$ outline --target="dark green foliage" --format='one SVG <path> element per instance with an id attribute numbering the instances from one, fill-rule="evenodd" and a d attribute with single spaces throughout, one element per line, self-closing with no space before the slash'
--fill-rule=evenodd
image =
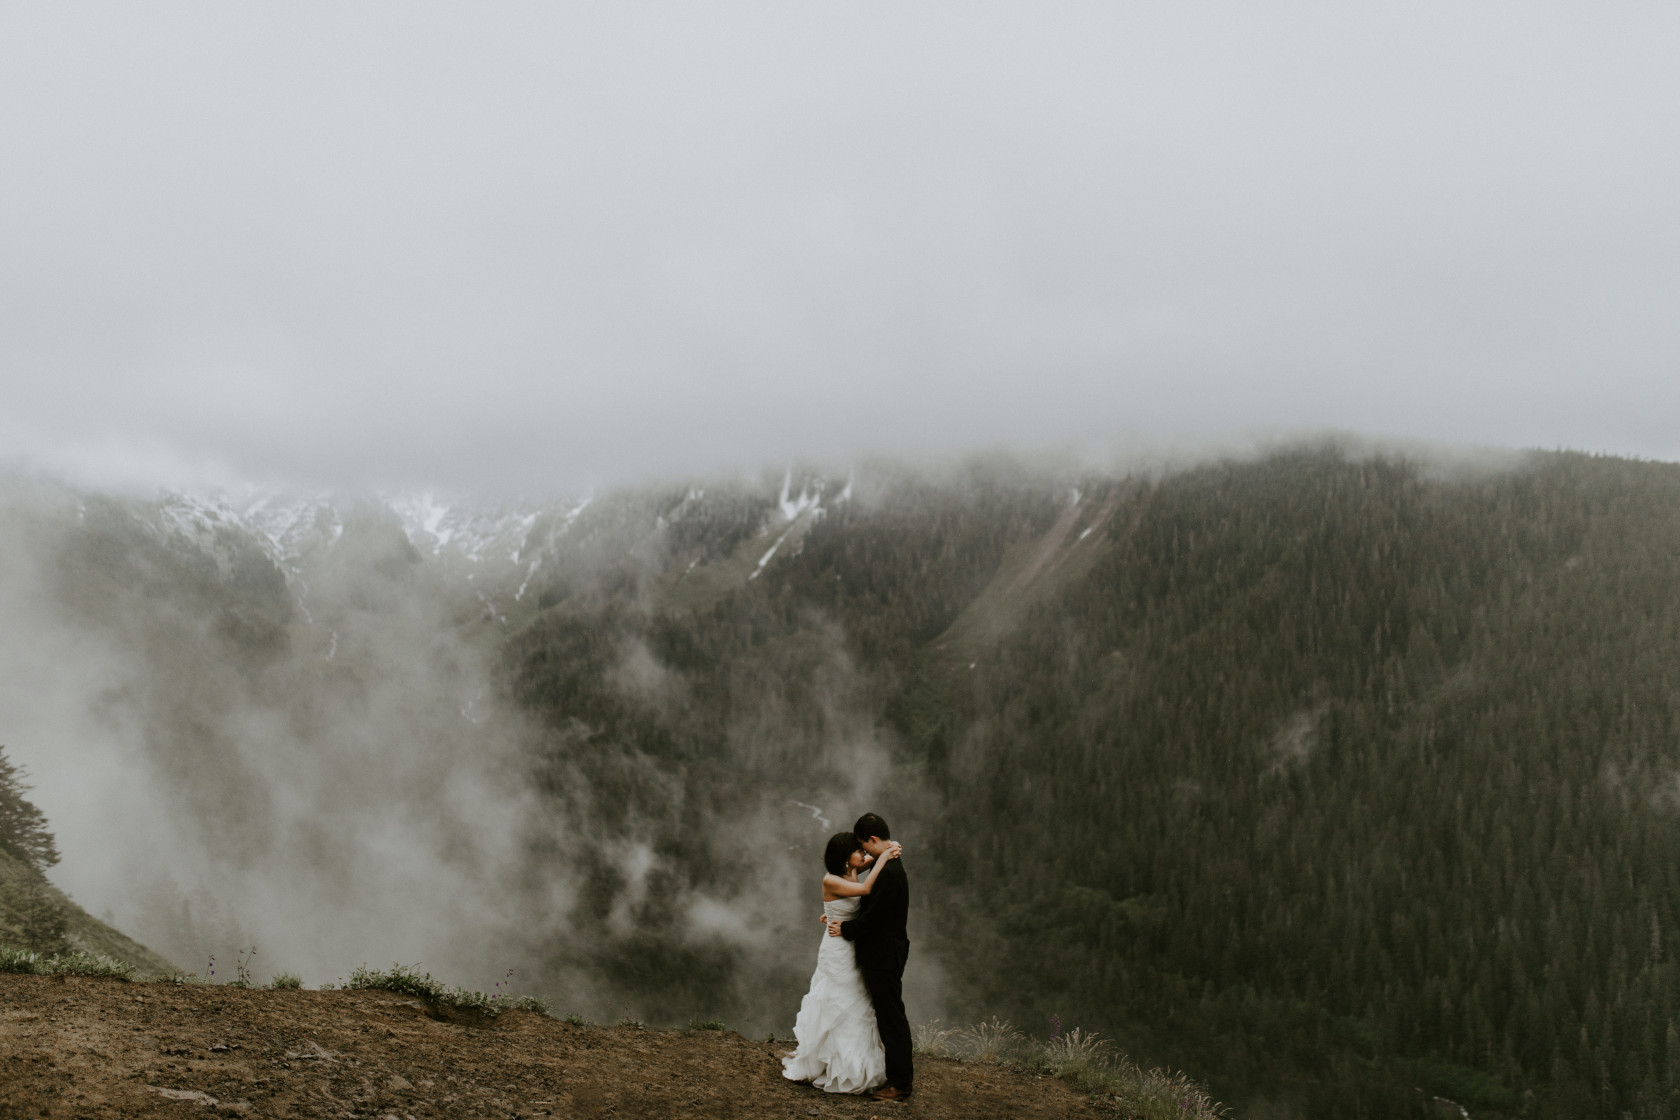
<path id="1" fill-rule="evenodd" d="M 0 849 L 10 853 L 37 872 L 57 863 L 59 859 L 52 834 L 47 830 L 44 814 L 22 795 L 29 787 L 23 784 L 23 773 L 4 755 L 4 747 L 0 745 Z"/>
<path id="2" fill-rule="evenodd" d="M 62 896 L 34 868 L 27 868 L 0 878 L 0 930 L 9 927 L 8 938 L 31 952 L 50 955 L 69 952 L 67 908 Z"/>
<path id="3" fill-rule="evenodd" d="M 1680 1116 L 1680 664 L 1680 468 L 1571 455 L 1535 456 L 1520 468 L 1463 477 L 1311 448 L 1127 485 L 1082 481 L 1086 502 L 1113 508 L 1057 578 L 1025 577 L 1004 611 L 992 580 L 1063 515 L 1067 491 L 1018 473 L 977 471 L 962 484 L 896 483 L 866 505 L 839 506 L 804 538 L 801 549 L 704 613 L 651 611 L 632 580 L 560 600 L 506 650 L 509 690 L 549 727 L 545 774 L 553 797 L 592 788 L 601 838 L 630 821 L 663 821 L 659 854 L 672 879 L 642 892 L 635 944 L 605 934 L 624 885 L 601 863 L 581 907 L 602 934 L 598 971 L 625 988 L 678 992 L 686 1004 L 725 1007 L 733 955 L 682 947 L 662 900 L 721 883 L 704 829 L 722 815 L 844 775 L 829 745 L 862 727 L 892 748 L 896 765 L 880 809 L 915 841 L 918 899 L 962 1016 L 1065 1021 L 1114 1033 L 1127 1052 L 1188 1069 L 1233 1103 L 1322 1118 L 1430 1115 L 1437 1095 L 1491 1116 Z M 661 668 L 658 677 L 627 688 L 621 666 L 635 647 Z M 802 975 L 760 979 L 796 994 Z"/>
<path id="4" fill-rule="evenodd" d="M 143 517 L 129 505 L 113 499 L 87 496 L 82 517 L 66 535 L 55 573 L 61 598 L 77 616 L 102 627 L 132 631 L 173 611 L 209 621 L 224 650 L 260 665 L 286 648 L 286 624 L 294 610 L 283 574 L 248 535 L 225 526 L 214 529 L 198 547 L 185 548 L 154 520 Z M 140 602 L 151 605 L 149 612 L 131 609 Z M 399 527 L 396 540 L 408 547 Z"/>
<path id="5" fill-rule="evenodd" d="M 1211 467 L 1164 481 L 1088 580 L 1045 605 L 948 699 L 965 757 L 943 785 L 951 806 L 939 839 L 957 913 L 998 913 L 997 936 L 949 959 L 982 1008 L 1113 1024 L 1131 1045 L 1189 1066 L 1238 1100 L 1261 1088 L 1297 1098 L 1311 1115 L 1404 1115 L 1407 1084 L 1476 1108 L 1564 1116 L 1675 1115 L 1666 1027 L 1680 1010 L 1680 974 L 1666 935 L 1680 920 L 1680 785 L 1680 470 L 1559 455 L 1516 473 L 1470 481 L 1431 480 L 1410 466 L 1301 453 L 1255 465 Z"/>
<path id="6" fill-rule="evenodd" d="M 53 837 L 42 812 L 22 795 L 29 787 L 24 784 L 22 771 L 4 755 L 4 747 L 0 745 L 0 852 L 11 859 L 0 858 L 0 933 L 32 953 L 49 955 L 68 952 L 67 928 L 68 916 L 63 898 L 47 881 L 43 871 L 60 860 Z"/>

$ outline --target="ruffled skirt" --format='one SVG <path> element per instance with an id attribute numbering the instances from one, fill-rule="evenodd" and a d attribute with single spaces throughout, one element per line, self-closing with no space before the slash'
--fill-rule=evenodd
<path id="1" fill-rule="evenodd" d="M 794 1030 L 798 1049 L 783 1058 L 784 1076 L 791 1080 L 806 1081 L 830 1093 L 862 1093 L 885 1083 L 885 1057 L 874 1010 L 856 963 L 851 943 L 824 935 L 810 989 L 803 999 Z"/>

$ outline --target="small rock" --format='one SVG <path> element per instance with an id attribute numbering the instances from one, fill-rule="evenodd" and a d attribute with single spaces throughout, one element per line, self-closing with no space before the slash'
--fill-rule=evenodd
<path id="1" fill-rule="evenodd" d="M 217 1099 L 204 1092 L 193 1090 L 179 1090 L 161 1087 L 151 1087 L 151 1091 L 171 1100 L 192 1101 L 203 1104 L 207 1104 L 213 1107 L 219 1103 Z"/>
<path id="2" fill-rule="evenodd" d="M 207 1048 L 211 1052 L 227 1052 L 231 1048 L 225 1043 L 218 1043 Z"/>
<path id="3" fill-rule="evenodd" d="M 399 1075 L 394 1074 L 387 1080 L 387 1087 L 394 1091 L 406 1090 L 412 1088 L 411 1083 L 407 1080 Z"/>

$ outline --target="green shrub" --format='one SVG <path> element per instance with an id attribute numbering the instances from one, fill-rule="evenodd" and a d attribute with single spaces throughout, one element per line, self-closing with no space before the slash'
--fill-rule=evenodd
<path id="1" fill-rule="evenodd" d="M 364 966 L 354 970 L 344 988 L 348 990 L 387 990 L 416 996 L 442 1006 L 493 1016 L 504 1010 L 523 1010 L 547 1014 L 548 1002 L 538 997 L 526 996 L 511 998 L 488 995 L 482 991 L 470 990 L 445 984 L 426 973 L 420 973 L 418 965 L 407 966 L 395 962 L 388 971 L 369 970 Z"/>
<path id="2" fill-rule="evenodd" d="M 726 1029 L 724 1022 L 717 1019 L 710 1019 L 694 1018 L 689 1021 L 688 1029 L 696 1031 L 708 1030 L 713 1031 L 722 1031 Z"/>
<path id="3" fill-rule="evenodd" d="M 44 957 L 39 954 L 10 946 L 0 945 L 0 972 L 45 975 L 70 975 L 130 981 L 137 970 L 134 965 L 101 955 L 76 951 Z"/>
<path id="4" fill-rule="evenodd" d="M 77 951 L 60 956 L 48 958 L 46 971 L 50 973 L 114 979 L 125 981 L 132 980 L 137 969 L 134 965 L 102 955 Z"/>
<path id="5" fill-rule="evenodd" d="M 41 958 L 35 952 L 0 944 L 0 972 L 34 974 L 41 971 L 39 966 Z"/>
<path id="6" fill-rule="evenodd" d="M 576 1027 L 586 1028 L 594 1025 L 579 1013 L 571 1013 L 565 1016 L 564 1021 Z"/>
<path id="7" fill-rule="evenodd" d="M 282 972 L 272 977 L 269 987 L 273 990 L 280 990 L 301 989 L 302 985 L 301 977 L 291 972 Z"/>

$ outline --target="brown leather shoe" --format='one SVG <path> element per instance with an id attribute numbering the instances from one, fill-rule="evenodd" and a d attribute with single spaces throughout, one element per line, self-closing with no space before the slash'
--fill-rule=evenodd
<path id="1" fill-rule="evenodd" d="M 911 1096 L 910 1092 L 901 1090 L 895 1086 L 889 1085 L 871 1094 L 872 1099 L 882 1101 L 905 1101 Z"/>

